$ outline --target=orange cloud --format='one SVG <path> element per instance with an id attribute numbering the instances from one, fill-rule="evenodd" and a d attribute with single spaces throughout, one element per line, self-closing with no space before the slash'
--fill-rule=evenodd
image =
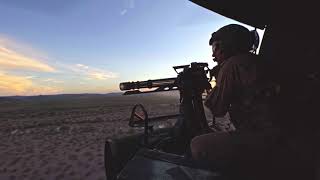
<path id="1" fill-rule="evenodd" d="M 38 85 L 33 82 L 29 77 L 18 76 L 10 75 L 4 73 L 0 73 L 0 96 L 15 95 L 28 95 L 49 94 L 55 94 L 61 92 L 61 88 L 48 86 Z"/>
<path id="2" fill-rule="evenodd" d="M 103 73 L 96 72 L 92 72 L 92 73 L 87 74 L 90 75 L 88 76 L 94 79 L 101 80 L 105 80 L 109 78 L 113 78 L 113 76 Z"/>
<path id="3" fill-rule="evenodd" d="M 73 71 L 79 74 L 85 75 L 87 78 L 92 79 L 101 80 L 105 80 L 118 77 L 117 76 L 117 74 L 112 72 L 107 71 L 105 70 L 92 67 L 86 66 L 88 65 L 79 64 L 74 65 L 76 66 L 69 68 Z"/>
<path id="4" fill-rule="evenodd" d="M 45 72 L 55 72 L 56 70 L 52 67 L 44 63 L 37 59 L 32 58 L 22 54 L 16 52 L 3 46 L 4 45 L 0 44 L 0 67 L 6 69 L 16 69 L 29 70 Z"/>
<path id="5" fill-rule="evenodd" d="M 12 76 L 4 74 L 0 74 L 0 93 L 3 92 L 9 92 L 20 93 L 24 92 L 24 91 L 32 86 L 32 81 L 24 77 L 14 76 Z"/>

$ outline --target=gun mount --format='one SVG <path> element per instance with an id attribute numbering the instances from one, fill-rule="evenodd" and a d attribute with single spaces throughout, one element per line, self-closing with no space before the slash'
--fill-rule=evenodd
<path id="1" fill-rule="evenodd" d="M 126 82 L 120 83 L 120 90 L 126 91 L 123 95 L 128 95 L 157 92 L 166 91 L 179 90 L 180 94 L 180 113 L 178 117 L 178 121 L 176 122 L 175 127 L 174 138 L 179 139 L 180 142 L 184 142 L 184 146 L 186 147 L 191 139 L 195 136 L 200 134 L 209 129 L 203 108 L 202 95 L 205 90 L 211 89 L 211 84 L 209 83 L 212 79 L 210 74 L 211 72 L 208 67 L 208 63 L 202 63 L 194 62 L 189 65 L 174 66 L 173 68 L 176 72 L 178 74 L 176 78 L 169 78 L 152 80 L 131 82 Z M 139 124 L 144 124 L 145 132 L 145 145 L 149 145 L 147 140 L 148 136 L 148 131 L 149 127 L 148 122 L 152 120 L 145 117 L 144 122 Z M 155 90 L 141 91 L 139 90 L 143 88 L 156 88 Z M 135 121 L 130 121 L 130 126 L 134 126 L 131 124 Z M 131 113 L 134 115 L 137 113 L 133 112 Z M 176 114 L 171 116 L 176 117 Z M 156 117 L 151 119 L 157 119 Z M 133 111 L 136 109 L 135 107 Z"/>
<path id="2" fill-rule="evenodd" d="M 182 163 L 182 155 L 190 155 L 189 147 L 191 139 L 197 135 L 208 132 L 209 128 L 204 111 L 202 96 L 205 91 L 211 89 L 211 84 L 212 74 L 216 74 L 215 70 L 210 70 L 207 63 L 202 63 L 194 62 L 189 65 L 174 66 L 173 68 L 177 74 L 177 77 L 133 82 L 124 82 L 119 85 L 120 90 L 125 91 L 123 95 L 131 95 L 147 93 L 178 90 L 180 95 L 180 103 L 179 114 L 170 115 L 155 117 L 149 117 L 147 112 L 142 104 L 136 104 L 132 110 L 129 125 L 131 127 L 141 127 L 145 129 L 143 135 L 133 136 L 127 138 L 108 140 L 105 147 L 105 166 L 110 168 L 106 171 L 108 179 L 115 179 L 117 175 L 121 176 L 121 170 L 126 162 L 135 155 L 138 151 L 144 155 L 148 154 L 153 157 L 156 156 L 162 157 L 162 160 L 171 162 L 173 159 L 178 160 L 177 163 Z M 177 120 L 173 127 L 162 129 L 154 130 L 150 123 L 174 117 Z M 139 91 L 144 88 L 151 89 L 146 91 Z M 172 155 L 165 154 L 170 152 Z M 160 152 L 156 154 L 155 150 Z"/>

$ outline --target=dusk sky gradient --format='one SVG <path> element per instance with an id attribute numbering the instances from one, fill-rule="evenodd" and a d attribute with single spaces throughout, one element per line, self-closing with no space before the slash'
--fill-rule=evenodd
<path id="1" fill-rule="evenodd" d="M 175 73 L 171 66 L 189 64 L 193 62 L 208 62 L 211 68 L 215 65 L 211 57 L 211 49 L 208 42 L 212 32 L 225 25 L 237 22 L 200 7 L 187 0 L 49 0 L 0 0 L 0 14 L 1 18 L 0 33 L 0 96 L 23 95 L 90 93 L 100 93 L 119 92 L 119 82 L 175 77 Z M 251 31 L 254 27 L 247 26 Z M 261 37 L 263 31 L 259 31 Z"/>

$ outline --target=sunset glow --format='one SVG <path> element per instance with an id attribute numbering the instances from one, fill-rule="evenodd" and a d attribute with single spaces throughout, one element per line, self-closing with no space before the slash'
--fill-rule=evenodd
<path id="1" fill-rule="evenodd" d="M 192 62 L 207 62 L 211 68 L 215 65 L 211 56 L 211 49 L 208 44 L 211 33 L 224 25 L 237 22 L 214 13 L 198 6 L 189 1 L 182 0 L 172 1 L 167 0 L 161 1 L 135 0 L 103 1 L 94 0 L 90 1 L 68 1 L 62 5 L 60 1 L 46 1 L 46 3 L 39 3 L 35 0 L 31 0 L 26 3 L 16 0 L 0 2 L 0 14 L 3 18 L 0 27 L 0 96 L 59 94 L 88 93 L 102 93 L 119 92 L 119 83 L 123 82 L 175 77 L 177 75 L 171 67 L 188 64 Z M 247 26 L 250 30 L 254 28 Z"/>

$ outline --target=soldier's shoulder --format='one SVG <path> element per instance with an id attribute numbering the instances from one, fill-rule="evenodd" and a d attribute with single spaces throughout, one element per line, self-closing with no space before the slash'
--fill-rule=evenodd
<path id="1" fill-rule="evenodd" d="M 240 54 L 230 57 L 226 63 L 226 64 L 230 65 L 234 65 L 246 63 L 255 62 L 260 60 L 261 58 L 260 56 L 252 53 L 242 53 L 244 54 Z"/>

